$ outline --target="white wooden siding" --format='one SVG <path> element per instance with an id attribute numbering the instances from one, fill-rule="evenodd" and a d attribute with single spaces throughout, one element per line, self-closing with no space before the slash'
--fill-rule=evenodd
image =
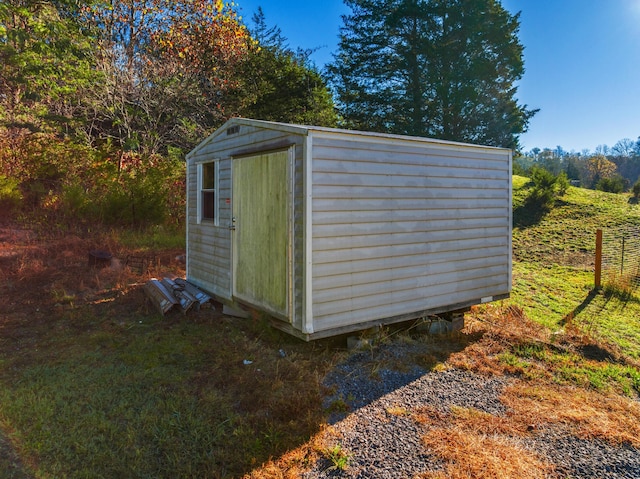
<path id="1" fill-rule="evenodd" d="M 187 276 L 194 283 L 212 293 L 224 298 L 228 298 L 230 291 L 231 268 L 230 253 L 230 233 L 228 227 L 230 220 L 229 206 L 225 200 L 231 196 L 230 185 L 230 162 L 227 158 L 219 161 L 218 174 L 218 187 L 216 199 L 218 203 L 218 224 L 214 226 L 213 222 L 197 222 L 197 163 L 191 162 L 188 166 L 188 207 Z M 206 160 L 212 160 L 220 156 L 210 156 Z"/>
<path id="2" fill-rule="evenodd" d="M 290 319 L 294 327 L 301 328 L 303 283 L 302 279 L 303 249 L 303 187 L 302 158 L 304 137 L 299 134 L 301 128 L 263 128 L 250 121 L 239 120 L 240 128 L 237 134 L 228 135 L 223 127 L 202 143 L 188 155 L 187 220 L 187 278 L 199 286 L 223 299 L 233 299 L 231 291 L 232 271 L 231 219 L 232 201 L 231 177 L 232 173 L 231 160 L 234 156 L 245 156 L 262 151 L 270 151 L 276 147 L 281 148 L 285 145 L 295 145 L 294 176 L 294 267 L 292 284 L 294 289 L 294 311 Z M 221 158 L 219 176 L 219 226 L 204 223 L 197 224 L 197 178 L 195 164 L 213 159 Z"/>
<path id="3" fill-rule="evenodd" d="M 313 157 L 313 311 L 315 332 L 477 300 L 484 297 L 508 293 L 510 288 L 510 155 L 505 150 L 434 144 L 420 140 L 381 141 L 377 138 L 314 133 Z"/>
<path id="4" fill-rule="evenodd" d="M 240 158 L 294 146 L 293 189 L 293 306 L 289 320 L 292 330 L 307 334 L 341 331 L 367 323 L 460 305 L 469 305 L 483 298 L 504 295 L 511 290 L 511 156 L 508 150 L 415 138 L 235 119 L 213 134 L 188 155 L 187 208 L 187 278 L 223 299 L 234 300 L 231 290 L 233 276 L 231 218 L 232 204 L 232 158 Z M 197 186 L 196 164 L 219 158 L 218 192 L 219 224 L 197 223 Z M 240 126 L 238 133 L 228 135 L 226 126 Z"/>

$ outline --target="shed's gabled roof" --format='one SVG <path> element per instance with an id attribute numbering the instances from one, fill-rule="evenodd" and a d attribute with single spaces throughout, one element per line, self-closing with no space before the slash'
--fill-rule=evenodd
<path id="1" fill-rule="evenodd" d="M 243 118 L 235 117 L 228 120 L 219 128 L 196 146 L 191 152 L 187 154 L 187 159 L 191 156 L 196 154 L 203 148 L 213 141 L 219 136 L 226 133 L 227 129 L 236 125 L 243 126 L 250 126 L 267 129 L 290 132 L 296 134 L 307 135 L 310 129 L 316 128 L 320 127 L 312 127 L 275 122 L 271 121 L 249 119 Z"/>
<path id="2" fill-rule="evenodd" d="M 230 119 L 223 125 L 201 142 L 187 155 L 187 159 L 191 156 L 196 154 L 203 148 L 219 136 L 226 133 L 227 129 L 236 125 L 241 126 L 248 126 L 292 133 L 306 136 L 312 132 L 319 132 L 331 134 L 338 134 L 352 136 L 361 136 L 391 140 L 410 141 L 418 141 L 464 148 L 470 148 L 468 147 L 487 149 L 510 151 L 509 149 L 444 140 L 404 135 L 353 130 L 316 126 L 290 124 L 272 121 L 259 120 L 235 117 Z"/>

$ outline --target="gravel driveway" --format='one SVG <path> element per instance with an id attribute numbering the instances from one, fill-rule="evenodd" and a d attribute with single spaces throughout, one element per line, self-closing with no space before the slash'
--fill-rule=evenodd
<path id="1" fill-rule="evenodd" d="M 443 461 L 430 452 L 421 442 L 429 427 L 413 419 L 411 413 L 428 407 L 447 412 L 453 406 L 475 409 L 498 416 L 505 415 L 506 409 L 500 400 L 502 391 L 514 379 L 506 377 L 487 377 L 456 369 L 431 371 L 415 366 L 405 372 L 383 369 L 376 370 L 375 378 L 371 378 L 372 352 L 360 352 L 350 356 L 348 360 L 333 370 L 323 381 L 331 394 L 325 398 L 325 406 L 347 403 L 350 413 L 334 413 L 331 422 L 333 427 L 330 441 L 339 443 L 343 451 L 349 455 L 349 466 L 344 470 L 336 470 L 328 459 L 320 459 L 311 471 L 302 476 L 306 479 L 334 477 L 357 478 L 411 478 L 428 471 L 443 471 Z M 569 428 L 546 425 L 518 440 L 522 446 L 555 466 L 555 471 L 547 477 L 560 478 L 640 478 L 640 450 L 627 445 L 617 447 L 599 440 L 585 440 L 572 435 Z M 402 345 L 383 346 L 376 353 L 376 361 L 380 362 L 382 357 L 401 354 Z M 388 412 L 406 410 L 408 414 L 395 414 Z"/>

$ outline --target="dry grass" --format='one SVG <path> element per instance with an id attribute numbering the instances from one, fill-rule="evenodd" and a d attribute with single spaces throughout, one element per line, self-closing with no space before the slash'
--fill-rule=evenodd
<path id="1" fill-rule="evenodd" d="M 501 399 L 504 404 L 509 407 L 509 415 L 513 423 L 538 427 L 553 426 L 564 426 L 579 437 L 590 439 L 595 438 L 606 441 L 614 445 L 629 444 L 635 447 L 640 447 L 640 405 L 637 401 L 618 395 L 606 395 L 596 392 L 574 387 L 542 384 L 532 384 L 518 381 L 506 389 Z"/>
<path id="2" fill-rule="evenodd" d="M 481 338 L 470 344 L 464 349 L 451 355 L 447 361 L 449 365 L 481 374 L 488 375 L 501 375 L 514 372 L 511 367 L 500 360 L 499 355 L 514 344 L 518 344 L 527 339 L 540 342 L 547 343 L 550 337 L 548 330 L 527 318 L 519 307 L 511 306 L 504 307 L 500 305 L 491 304 L 474 308 L 466 318 L 465 334 Z"/>
<path id="3" fill-rule="evenodd" d="M 263 320 L 237 321 L 209 308 L 183 315 L 176 310 L 162 318 L 146 301 L 141 287 L 150 277 L 184 273 L 184 265 L 175 259 L 183 249 L 140 250 L 122 245 L 109 235 L 81 238 L 71 235 L 44 238 L 23 236 L 16 244 L 5 230 L 0 229 L 0 338 L 0 475 L 18 460 L 27 475 L 42 477 L 66 477 L 88 475 L 168 477 L 241 477 L 265 462 L 263 477 L 292 477 L 322 453 L 322 446 L 306 441 L 318 431 L 322 420 L 320 379 L 336 353 L 323 342 L 307 344 L 267 327 Z M 105 268 L 88 267 L 88 250 L 104 249 L 120 260 Z M 155 257 L 148 270 L 139 273 L 122 265 L 128 253 Z M 100 449 L 101 438 L 107 437 L 109 448 Z M 47 427 L 33 427 L 34 416 Z M 244 366 L 245 358 L 254 362 Z"/>
<path id="4" fill-rule="evenodd" d="M 326 456 L 326 451 L 340 443 L 338 435 L 331 426 L 325 426 L 323 430 L 312 437 L 305 443 L 298 447 L 287 452 L 276 459 L 272 459 L 244 476 L 243 479 L 297 479 L 301 477 L 303 473 L 309 470 L 317 461 Z"/>
<path id="5" fill-rule="evenodd" d="M 615 445 L 628 444 L 640 448 L 640 406 L 636 401 L 620 396 L 602 394 L 573 387 L 516 381 L 506 388 L 501 398 L 508 410 L 504 416 L 497 416 L 471 408 L 453 407 L 446 413 L 430 408 L 419 411 L 415 416 L 416 420 L 429 428 L 423 439 L 424 446 L 444 461 L 444 470 L 427 472 L 421 475 L 422 479 L 510 478 L 531 479 L 556 477 L 554 466 L 531 450 L 522 446 L 522 440 L 550 427 L 560 427 L 580 438 L 591 439 L 597 438 Z"/>
<path id="6" fill-rule="evenodd" d="M 423 438 L 424 446 L 444 461 L 444 470 L 424 472 L 420 477 L 424 479 L 468 479 L 481 477 L 491 479 L 539 479 L 553 477 L 554 466 L 521 445 L 517 438 L 527 433 L 520 424 L 514 423 L 507 418 L 498 417 L 478 410 L 455 407 L 447 415 L 432 409 L 421 411 L 415 418 L 422 424 L 428 426 L 429 431 Z"/>
<path id="7" fill-rule="evenodd" d="M 471 408 L 453 407 L 445 413 L 432 408 L 416 412 L 414 418 L 429 429 L 422 440 L 425 447 L 444 461 L 443 470 L 426 472 L 419 477 L 424 479 L 507 478 L 543 478 L 556 477 L 554 467 L 533 451 L 522 446 L 523 440 L 549 428 L 560 428 L 577 437 L 602 440 L 614 445 L 628 444 L 640 448 L 640 405 L 634 397 L 627 397 L 612 387 L 600 392 L 591 386 L 569 381 L 559 384 L 558 369 L 588 366 L 597 371 L 599 367 L 611 367 L 610 359 L 616 352 L 606 353 L 602 361 L 574 359 L 575 351 L 592 344 L 590 338 L 579 331 L 571 328 L 560 338 L 551 336 L 547 330 L 529 320 L 516 308 L 492 305 L 476 309 L 468 319 L 465 333 L 478 335 L 479 339 L 461 351 L 452 354 L 445 364 L 487 375 L 510 375 L 515 378 L 505 389 L 499 400 L 508 408 L 504 415 L 497 416 Z M 538 354 L 516 366 L 504 360 L 505 354 L 512 351 L 524 350 L 528 347 Z M 570 358 L 578 364 L 565 361 L 559 365 L 557 357 Z"/>
<path id="8" fill-rule="evenodd" d="M 493 479 L 540 479 L 553 477 L 553 466 L 511 440 L 500 436 L 490 436 L 474 433 L 458 427 L 434 428 L 423 438 L 424 445 L 446 461 L 444 471 L 428 472 L 421 475 L 421 479 L 470 479 L 474 478 Z"/>

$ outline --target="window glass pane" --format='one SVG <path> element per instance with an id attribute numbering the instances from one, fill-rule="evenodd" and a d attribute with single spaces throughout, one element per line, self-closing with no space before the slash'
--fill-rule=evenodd
<path id="1" fill-rule="evenodd" d="M 202 191 L 202 206 L 201 210 L 202 214 L 202 219 L 214 219 L 214 209 L 215 195 L 214 191 Z"/>
<path id="2" fill-rule="evenodd" d="M 214 189 L 215 179 L 215 174 L 214 163 L 206 163 L 202 165 L 202 189 Z"/>

